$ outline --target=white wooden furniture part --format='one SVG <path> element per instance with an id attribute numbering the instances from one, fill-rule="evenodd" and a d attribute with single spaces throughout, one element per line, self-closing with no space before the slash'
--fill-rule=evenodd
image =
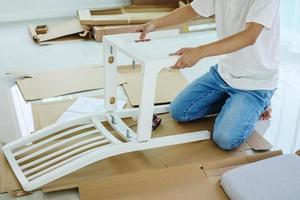
<path id="1" fill-rule="evenodd" d="M 1 143 L 7 143 L 13 141 L 18 138 L 22 137 L 22 124 L 20 122 L 21 117 L 19 116 L 15 105 L 14 102 L 17 101 L 14 95 L 15 90 L 11 90 L 15 84 L 15 78 L 8 76 L 7 76 L 0 74 L 0 98 L 1 96 L 0 105 L 0 129 L 1 133 L 0 140 Z M 16 105 L 19 107 L 20 103 Z"/>
<path id="2" fill-rule="evenodd" d="M 157 75 L 163 68 L 168 67 L 174 64 L 178 58 L 177 56 L 159 55 L 144 52 L 138 48 L 148 44 L 135 42 L 139 37 L 138 33 L 125 34 L 112 36 L 108 36 L 104 38 L 104 51 L 105 71 L 104 75 L 105 83 L 105 104 L 106 112 L 93 116 L 85 116 L 65 123 L 55 124 L 33 134 L 10 143 L 3 148 L 6 157 L 24 190 L 29 191 L 36 189 L 50 182 L 100 160 L 113 156 L 130 152 L 160 147 L 204 140 L 209 139 L 211 134 L 207 131 L 203 131 L 153 138 L 151 137 L 152 129 L 152 120 L 153 114 L 167 113 L 170 105 L 154 106 L 154 101 Z M 143 82 L 141 88 L 140 108 L 136 108 L 117 111 L 116 107 L 117 103 L 117 51 L 124 53 L 130 57 L 135 61 L 141 64 L 142 70 Z M 179 30 L 155 32 L 149 35 L 151 42 L 166 37 L 179 36 Z M 138 125 L 136 133 L 127 126 L 121 119 L 127 117 L 138 117 Z M 114 135 L 105 128 L 102 122 L 107 121 L 113 129 L 117 132 L 118 136 Z"/>

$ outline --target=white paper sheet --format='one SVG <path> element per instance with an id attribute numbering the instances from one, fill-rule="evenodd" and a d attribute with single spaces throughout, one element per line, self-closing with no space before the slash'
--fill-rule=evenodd
<path id="1" fill-rule="evenodd" d="M 76 118 L 81 117 L 85 115 L 92 114 L 96 114 L 104 111 L 104 101 L 103 99 L 99 99 L 86 97 L 80 97 L 69 107 L 67 111 L 63 113 L 57 121 L 59 123 L 68 121 Z M 126 102 L 125 100 L 118 100 L 117 103 L 117 109 L 120 110 L 125 106 Z"/>

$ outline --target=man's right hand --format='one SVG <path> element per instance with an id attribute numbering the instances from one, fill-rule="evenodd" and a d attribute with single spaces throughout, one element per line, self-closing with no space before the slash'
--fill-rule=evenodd
<path id="1" fill-rule="evenodd" d="M 147 34 L 155 30 L 156 28 L 154 23 L 152 22 L 148 22 L 148 23 L 141 25 L 139 25 L 133 28 L 132 32 L 141 32 L 140 39 L 140 40 L 144 40 Z"/>
<path id="2" fill-rule="evenodd" d="M 190 5 L 186 5 L 188 6 L 181 7 L 166 15 L 155 19 L 145 24 L 134 27 L 131 31 L 132 32 L 141 32 L 140 39 L 140 40 L 144 40 L 147 34 L 157 29 L 162 29 L 180 24 L 191 21 L 193 19 L 198 16 L 198 14 Z"/>

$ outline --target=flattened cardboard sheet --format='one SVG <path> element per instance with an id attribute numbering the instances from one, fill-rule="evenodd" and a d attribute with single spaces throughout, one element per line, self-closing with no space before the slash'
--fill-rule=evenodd
<path id="1" fill-rule="evenodd" d="M 31 75 L 31 78 L 28 78 L 17 80 L 17 83 L 25 100 L 27 101 L 44 99 L 46 98 L 59 96 L 69 94 L 80 92 L 87 91 L 104 88 L 104 78 L 103 80 L 104 68 L 101 66 L 84 66 L 86 67 L 72 68 L 74 69 L 57 70 L 34 74 Z M 118 76 L 119 84 L 124 83 L 119 75 L 119 78 Z"/>
<path id="2" fill-rule="evenodd" d="M 21 186 L 15 176 L 7 161 L 3 152 L 1 150 L 0 152 L 0 194 L 3 193 L 12 192 L 10 191 L 18 190 L 22 187 Z"/>
<path id="3" fill-rule="evenodd" d="M 259 132 L 254 131 L 254 132 L 251 136 L 247 141 L 247 144 L 252 148 L 257 151 L 262 151 L 269 150 L 274 146 L 271 144 L 267 141 L 263 139 L 260 139 L 264 137 L 262 136 L 258 133 Z"/>
<path id="4" fill-rule="evenodd" d="M 245 155 L 234 158 L 230 158 L 214 162 L 214 165 L 208 163 L 184 165 L 162 169 L 140 172 L 109 177 L 101 179 L 97 179 L 81 182 L 79 185 L 80 199 L 85 200 L 103 199 L 110 200 L 128 200 L 149 199 L 171 200 L 175 199 L 200 200 L 226 200 L 228 199 L 219 184 L 220 176 L 230 169 L 252 162 L 283 154 L 280 150 L 276 152 L 269 152 L 257 155 Z M 231 163 L 230 167 L 226 166 L 227 162 Z M 219 173 L 212 173 L 212 171 L 217 172 Z M 209 168 L 205 166 L 211 166 Z"/>
<path id="5" fill-rule="evenodd" d="M 85 31 L 89 31 L 90 27 L 83 25 L 81 25 L 78 19 L 69 19 L 60 22 L 51 24 L 47 24 L 48 30 L 48 32 L 44 34 L 37 34 L 35 29 L 36 25 L 29 25 L 29 32 L 31 35 L 34 41 L 41 45 L 44 44 L 48 44 L 60 42 L 64 41 L 77 40 L 82 40 L 87 38 L 86 35 L 80 35 L 80 33 L 84 33 Z"/>
<path id="6" fill-rule="evenodd" d="M 181 199 L 188 200 L 199 200 L 203 199 L 208 200 L 213 200 L 217 198 L 217 196 L 211 187 L 209 187 L 210 183 L 209 180 L 205 179 L 205 175 L 200 168 L 200 164 L 196 164 L 192 165 L 188 165 L 163 169 L 147 171 L 136 173 L 123 175 L 101 179 L 97 179 L 85 182 L 79 184 L 80 200 L 96 200 L 100 199 L 111 200 L 154 200 L 152 199 L 167 200 Z"/>
<path id="7" fill-rule="evenodd" d="M 63 101 L 55 102 L 50 102 L 38 103 L 40 102 L 35 103 L 35 102 L 31 104 L 32 108 L 33 119 L 34 123 L 34 127 L 36 131 L 46 127 L 55 123 L 59 118 L 75 101 L 76 100 L 67 100 Z"/>
<path id="8" fill-rule="evenodd" d="M 171 71 L 167 70 L 162 70 L 159 75 L 157 79 L 155 100 L 155 104 L 163 104 L 170 103 L 177 95 L 181 91 L 186 87 L 188 83 L 181 72 L 172 70 Z M 141 77 L 141 71 L 139 67 L 134 70 L 128 71 L 128 73 L 124 72 L 122 76 L 126 84 L 122 84 L 129 99 L 130 104 L 133 106 L 138 106 L 140 102 L 140 95 L 142 82 Z"/>
<path id="9" fill-rule="evenodd" d="M 220 176 L 224 173 L 229 170 L 248 163 L 254 162 L 265 159 L 280 155 L 282 155 L 282 150 L 277 150 L 279 151 L 270 151 L 258 154 L 246 155 L 238 157 L 224 158 L 226 159 L 212 161 L 206 162 L 201 164 L 202 169 L 204 170 L 207 176 Z"/>

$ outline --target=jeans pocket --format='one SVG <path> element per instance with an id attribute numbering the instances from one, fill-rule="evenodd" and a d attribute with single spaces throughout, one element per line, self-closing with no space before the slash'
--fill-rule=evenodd
<path id="1" fill-rule="evenodd" d="M 274 93 L 274 90 L 257 90 L 253 92 L 255 93 L 262 98 L 267 99 L 271 99 Z"/>
<path id="2" fill-rule="evenodd" d="M 271 104 L 271 99 L 273 95 L 275 90 L 250 90 L 252 91 L 248 91 L 248 92 L 256 97 L 259 101 L 261 106 L 263 106 L 265 108 L 269 107 Z"/>

